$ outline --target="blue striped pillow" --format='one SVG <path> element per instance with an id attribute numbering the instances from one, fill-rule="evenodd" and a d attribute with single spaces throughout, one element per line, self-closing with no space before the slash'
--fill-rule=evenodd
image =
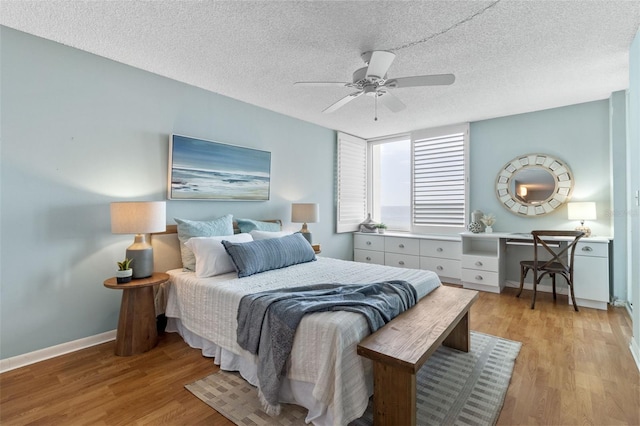
<path id="1" fill-rule="evenodd" d="M 233 262 L 240 278 L 275 269 L 278 269 L 297 264 L 304 263 L 316 260 L 315 253 L 308 241 L 299 232 L 279 238 L 267 239 L 243 243 L 233 243 L 224 239 L 222 243 Z"/>

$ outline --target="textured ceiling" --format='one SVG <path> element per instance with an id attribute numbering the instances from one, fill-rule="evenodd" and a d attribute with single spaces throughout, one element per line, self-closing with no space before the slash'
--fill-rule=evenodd
<path id="1" fill-rule="evenodd" d="M 607 98 L 611 92 L 628 88 L 628 49 L 640 23 L 640 1 L 423 1 L 14 1 L 0 0 L 0 24 L 55 41 L 220 94 L 333 129 L 368 138 L 465 121 L 473 121 Z M 369 50 L 392 50 L 397 55 L 388 73 L 390 77 L 446 73 L 455 73 L 456 81 L 452 86 L 400 88 L 392 92 L 408 106 L 396 114 L 379 105 L 378 120 L 374 122 L 374 99 L 363 95 L 332 114 L 322 114 L 322 110 L 354 90 L 341 87 L 300 87 L 292 83 L 303 80 L 350 81 L 352 72 L 364 65 L 359 54 Z"/>

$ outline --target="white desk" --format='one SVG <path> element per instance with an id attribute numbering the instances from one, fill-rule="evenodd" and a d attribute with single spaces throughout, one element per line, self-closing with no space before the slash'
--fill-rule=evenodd
<path id="1" fill-rule="evenodd" d="M 532 238 L 531 234 L 513 233 L 477 233 L 465 232 L 461 234 L 462 240 L 462 269 L 461 273 L 463 286 L 467 288 L 498 293 L 505 287 L 506 276 L 505 272 L 507 263 L 506 244 L 532 244 Z M 576 303 L 580 306 L 606 310 L 609 299 L 609 283 L 610 279 L 609 258 L 609 244 L 611 239 L 607 237 L 588 237 L 580 240 L 576 247 L 574 262 L 574 292 L 576 299 Z M 570 239 L 564 238 L 550 238 L 561 243 Z"/>

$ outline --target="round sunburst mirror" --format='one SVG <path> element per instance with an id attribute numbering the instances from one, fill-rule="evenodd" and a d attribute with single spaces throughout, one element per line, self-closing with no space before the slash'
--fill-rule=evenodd
<path id="1" fill-rule="evenodd" d="M 552 212 L 561 206 L 569 200 L 574 186 L 573 174 L 566 163 L 550 155 L 544 154 L 526 154 L 515 158 L 507 163 L 499 172 L 496 179 L 496 194 L 502 205 L 513 214 L 530 217 L 541 216 Z"/>

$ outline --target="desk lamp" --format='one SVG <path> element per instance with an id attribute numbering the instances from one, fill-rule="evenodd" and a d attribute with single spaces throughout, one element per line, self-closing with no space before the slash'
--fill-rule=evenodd
<path id="1" fill-rule="evenodd" d="M 568 220 L 578 220 L 582 223 L 574 229 L 577 231 L 581 231 L 585 233 L 585 237 L 589 237 L 591 234 L 591 228 L 584 226 L 585 220 L 593 220 L 597 219 L 596 210 L 596 202 L 571 202 L 567 204 L 568 208 Z"/>
<path id="2" fill-rule="evenodd" d="M 307 223 L 315 223 L 319 221 L 319 205 L 315 203 L 294 203 L 292 206 L 291 222 L 296 223 L 303 223 L 302 229 L 300 231 L 310 244 L 312 244 L 312 236 L 307 227 Z"/>
<path id="3" fill-rule="evenodd" d="M 155 232 L 162 232 L 166 231 L 166 204 L 163 200 L 159 202 L 117 202 L 111 203 L 111 225 L 112 233 L 119 234 L 136 234 L 133 244 L 126 249 L 126 257 L 132 260 L 131 267 L 133 270 L 133 279 L 148 277 L 152 275 L 154 270 L 153 261 L 153 251 L 152 247 L 146 240 L 144 234 Z"/>

